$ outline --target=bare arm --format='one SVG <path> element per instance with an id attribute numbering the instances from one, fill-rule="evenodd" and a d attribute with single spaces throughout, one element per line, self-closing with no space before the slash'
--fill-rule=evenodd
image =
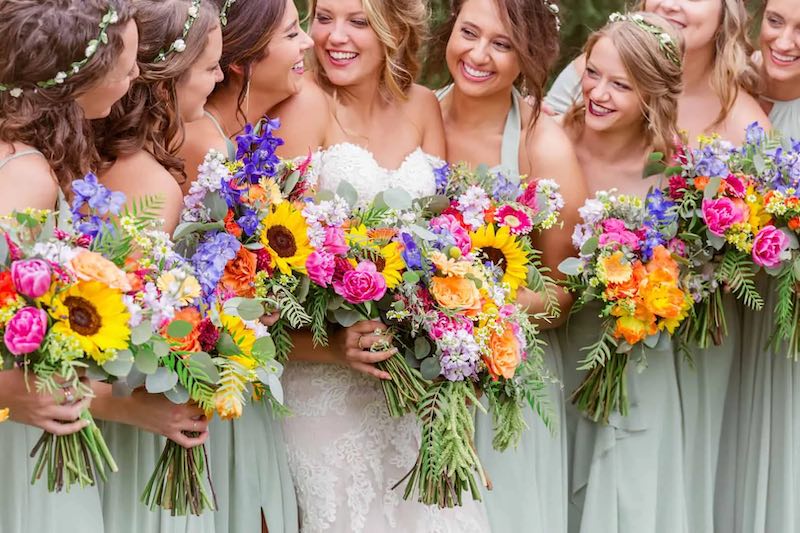
<path id="1" fill-rule="evenodd" d="M 56 205 L 58 196 L 58 185 L 50 167 L 45 159 L 37 154 L 29 154 L 10 161 L 0 169 L 0 214 L 8 214 L 15 210 L 19 211 L 26 208 L 45 209 L 54 209 Z M 19 185 L 24 182 L 24 186 Z"/>
<path id="2" fill-rule="evenodd" d="M 307 77 L 303 80 L 303 86 L 301 91 L 278 105 L 269 112 L 270 118 L 280 119 L 282 125 L 276 134 L 284 140 L 284 145 L 278 148 L 277 152 L 280 157 L 293 158 L 306 155 L 325 145 L 327 128 L 331 117 L 331 113 L 328 97 L 312 80 Z"/>
<path id="3" fill-rule="evenodd" d="M 411 99 L 414 105 L 416 120 L 421 125 L 423 135 L 421 145 L 422 149 L 427 153 L 446 160 L 446 146 L 444 126 L 439 103 L 434 94 L 429 89 L 415 85 L 412 89 Z"/>

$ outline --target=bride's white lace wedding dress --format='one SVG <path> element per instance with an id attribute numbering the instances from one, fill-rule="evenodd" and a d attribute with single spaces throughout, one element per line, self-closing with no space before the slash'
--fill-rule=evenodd
<path id="1" fill-rule="evenodd" d="M 401 532 L 408 533 L 484 533 L 490 531 L 483 506 L 465 493 L 465 505 L 459 508 L 442 510 L 403 500 L 403 487 L 392 488 L 414 464 L 418 450 L 419 432 L 414 417 L 391 418 L 387 411 L 380 383 L 374 378 L 340 365 L 308 363 L 289 363 L 283 378 L 286 402 L 292 413 L 284 422 L 288 458 L 295 483 L 303 533 L 330 532 L 365 533 Z M 335 191 L 341 181 L 348 181 L 358 192 L 360 201 L 368 201 L 381 191 L 395 187 L 403 188 L 415 198 L 435 193 L 435 180 L 432 159 L 419 148 L 408 155 L 396 171 L 382 168 L 367 149 L 349 142 L 332 146 L 320 154 L 315 163 L 321 188 Z"/>

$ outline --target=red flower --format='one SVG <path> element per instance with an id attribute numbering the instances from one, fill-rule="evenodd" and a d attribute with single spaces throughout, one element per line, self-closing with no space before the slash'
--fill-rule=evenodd
<path id="1" fill-rule="evenodd" d="M 265 271 L 271 276 L 273 271 L 272 266 L 272 261 L 270 253 L 264 248 L 262 248 L 255 251 L 256 257 L 256 271 Z"/>
<path id="2" fill-rule="evenodd" d="M 10 270 L 6 270 L 1 272 L 0 273 L 0 305 L 4 306 L 14 301 L 17 294 L 13 282 Z"/>
<path id="3" fill-rule="evenodd" d="M 672 199 L 677 200 L 682 198 L 688 185 L 687 181 L 683 176 L 676 175 L 669 178 L 669 195 Z"/>
<path id="4" fill-rule="evenodd" d="M 351 263 L 345 258 L 336 256 L 334 260 L 335 265 L 332 280 L 332 282 L 337 283 L 341 282 L 343 278 L 345 273 L 354 269 Z"/>
<path id="5" fill-rule="evenodd" d="M 209 318 L 205 318 L 197 325 L 198 335 L 198 340 L 202 350 L 208 352 L 214 349 L 219 338 L 219 332 Z"/>

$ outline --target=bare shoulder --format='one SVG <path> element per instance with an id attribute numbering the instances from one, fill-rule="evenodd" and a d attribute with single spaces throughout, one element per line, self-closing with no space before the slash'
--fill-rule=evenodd
<path id="1" fill-rule="evenodd" d="M 324 144 L 327 129 L 331 119 L 331 97 L 308 76 L 303 79 L 302 89 L 296 94 L 284 101 L 270 111 L 271 118 L 276 118 L 280 120 L 281 126 L 277 133 L 286 143 L 278 149 L 279 156 L 288 157 L 295 157 L 317 149 Z"/>
<path id="2" fill-rule="evenodd" d="M 202 162 L 209 150 L 213 148 L 221 153 L 225 154 L 227 150 L 226 139 L 223 138 L 210 119 L 204 116 L 202 119 L 186 124 L 184 141 L 177 154 L 185 161 L 185 170 L 189 181 L 194 181 L 197 176 L 197 168 Z"/>
<path id="3" fill-rule="evenodd" d="M 59 187 L 55 176 L 46 159 L 38 154 L 33 153 L 28 155 L 21 156 L 8 161 L 0 170 L 0 213 L 4 214 L 30 207 L 38 209 L 51 209 L 55 207 L 58 197 Z M 17 153 L 27 148 L 16 146 Z M 25 186 L 20 188 L 20 180 L 24 180 Z M 1 157 L 7 157 L 11 154 L 10 150 Z"/>
<path id="4" fill-rule="evenodd" d="M 416 119 L 423 119 L 426 117 L 430 118 L 430 113 L 434 113 L 440 114 L 439 102 L 433 91 L 419 84 L 412 84 L 407 93 L 408 98 L 405 104 L 406 111 Z"/>
<path id="5" fill-rule="evenodd" d="M 769 118 L 755 97 L 743 91 L 740 91 L 728 117 L 727 124 L 728 130 L 734 133 L 732 141 L 738 144 L 744 140 L 745 130 L 750 123 L 757 122 L 766 129 L 771 129 L 771 124 Z"/>
<path id="6" fill-rule="evenodd" d="M 557 119 L 542 113 L 539 117 L 528 139 L 527 148 L 531 161 L 552 165 L 575 158 L 575 150 L 572 142 Z"/>

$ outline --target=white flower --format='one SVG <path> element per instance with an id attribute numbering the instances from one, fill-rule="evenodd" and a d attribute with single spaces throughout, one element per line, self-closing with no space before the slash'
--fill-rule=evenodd
<path id="1" fill-rule="evenodd" d="M 129 322 L 129 327 L 134 328 L 141 324 L 143 320 L 143 310 L 141 306 L 135 301 L 133 296 L 129 295 L 123 295 L 123 301 L 130 315 Z"/>
<path id="2" fill-rule="evenodd" d="M 592 198 L 594 199 L 588 199 L 583 206 L 579 208 L 579 214 L 586 223 L 591 224 L 599 222 L 603 217 L 605 210 L 603 203 L 600 200 Z"/>
<path id="3" fill-rule="evenodd" d="M 191 5 L 188 11 L 188 16 L 193 19 L 198 17 L 199 13 L 199 8 L 196 4 L 192 4 L 194 5 Z"/>
<path id="4" fill-rule="evenodd" d="M 184 40 L 179 38 L 175 42 L 174 40 L 173 47 L 174 51 L 179 53 L 183 52 L 186 48 L 186 44 Z"/>
<path id="5" fill-rule="evenodd" d="M 96 40 L 90 40 L 85 50 L 85 57 L 90 57 L 96 52 L 98 45 L 98 41 Z"/>
<path id="6" fill-rule="evenodd" d="M 219 191 L 222 187 L 222 183 L 230 179 L 231 175 L 225 163 L 226 159 L 222 154 L 212 148 L 205 157 L 203 162 L 198 168 L 198 178 L 196 183 L 203 189 L 209 191 Z"/>
<path id="7" fill-rule="evenodd" d="M 115 11 L 113 11 L 109 19 L 109 24 L 115 24 L 119 21 L 119 17 L 117 12 Z"/>
<path id="8" fill-rule="evenodd" d="M 19 98 L 22 94 L 23 92 L 21 88 L 12 88 L 9 92 L 10 95 L 15 98 Z"/>
<path id="9" fill-rule="evenodd" d="M 54 79 L 57 84 L 61 84 L 65 81 L 67 77 L 66 73 L 62 71 L 57 73 Z"/>
<path id="10" fill-rule="evenodd" d="M 81 248 L 75 248 L 61 241 L 54 242 L 38 243 L 34 245 L 32 255 L 41 257 L 56 264 L 66 264 L 81 252 L 85 250 Z"/>

